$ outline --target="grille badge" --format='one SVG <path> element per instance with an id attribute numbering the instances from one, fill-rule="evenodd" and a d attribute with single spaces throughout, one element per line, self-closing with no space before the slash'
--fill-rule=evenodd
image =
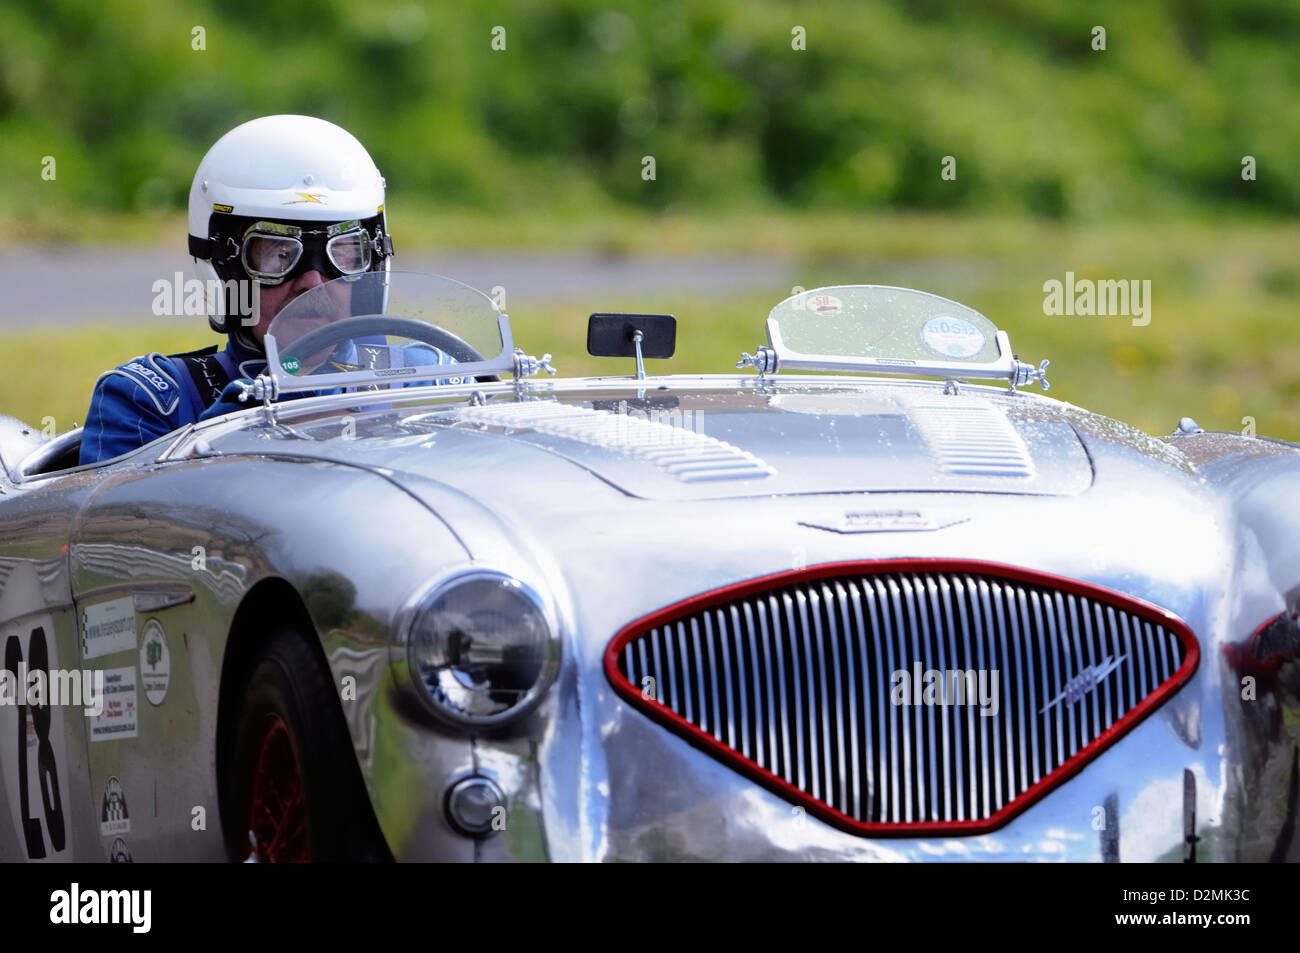
<path id="1" fill-rule="evenodd" d="M 910 532 L 939 530 L 968 521 L 969 516 L 951 517 L 930 515 L 918 510 L 871 510 L 867 511 L 847 511 L 837 520 L 802 520 L 800 525 L 843 534 L 882 532 Z"/>
<path id="2" fill-rule="evenodd" d="M 1064 700 L 1069 704 L 1073 704 L 1101 685 L 1102 681 L 1124 661 L 1127 656 L 1122 655 L 1114 659 L 1104 659 L 1097 664 L 1084 669 L 1067 683 L 1059 694 L 1040 709 L 1040 715 Z"/>

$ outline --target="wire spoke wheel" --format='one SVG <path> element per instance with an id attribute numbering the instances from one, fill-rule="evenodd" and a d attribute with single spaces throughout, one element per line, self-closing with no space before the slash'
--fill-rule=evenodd
<path id="1" fill-rule="evenodd" d="M 222 821 L 228 859 L 275 863 L 392 860 L 374 813 L 330 671 L 313 636 L 285 627 L 267 637 L 256 656 L 248 660 L 244 688 L 235 713 L 223 781 Z"/>
<path id="2" fill-rule="evenodd" d="M 270 714 L 266 717 L 256 756 L 246 815 L 248 830 L 252 833 L 258 857 L 265 862 L 281 863 L 306 862 L 311 860 L 311 843 L 302 773 L 285 723 L 278 715 Z"/>

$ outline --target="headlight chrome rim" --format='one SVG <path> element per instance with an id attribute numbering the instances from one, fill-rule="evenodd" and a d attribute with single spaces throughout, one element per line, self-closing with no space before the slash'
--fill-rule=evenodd
<path id="1" fill-rule="evenodd" d="M 397 627 L 408 680 L 426 709 L 443 723 L 462 730 L 476 731 L 489 730 L 518 721 L 530 713 L 540 702 L 556 679 L 559 670 L 561 635 L 558 615 L 553 604 L 536 588 L 512 572 L 478 564 L 453 568 L 435 577 L 419 588 L 407 602 L 400 615 Z M 516 703 L 502 711 L 486 715 L 470 715 L 439 703 L 424 679 L 420 665 L 414 654 L 417 649 L 418 628 L 442 597 L 458 587 L 477 582 L 504 583 L 532 604 L 546 630 L 545 651 L 536 680 Z"/>

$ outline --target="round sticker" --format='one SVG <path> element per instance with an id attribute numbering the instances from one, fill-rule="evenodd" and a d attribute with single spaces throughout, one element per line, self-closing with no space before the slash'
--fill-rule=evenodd
<path id="1" fill-rule="evenodd" d="M 827 294 L 816 294 L 807 298 L 804 304 L 806 310 L 822 314 L 836 314 L 842 312 L 843 308 L 841 299 L 835 296 Z"/>
<path id="2" fill-rule="evenodd" d="M 932 350 L 947 357 L 960 358 L 968 358 L 978 353 L 984 348 L 986 341 L 984 334 L 971 322 L 960 318 L 944 315 L 939 315 L 928 320 L 923 327 L 922 334 L 925 342 Z"/>
<path id="3" fill-rule="evenodd" d="M 151 619 L 144 626 L 141 634 L 140 661 L 141 680 L 148 701 L 155 706 L 161 705 L 165 698 L 168 690 L 170 677 L 170 663 L 169 652 L 163 628 L 156 620 Z"/>
<path id="4" fill-rule="evenodd" d="M 299 371 L 301 364 L 297 358 L 287 357 L 281 361 L 282 366 L 287 373 L 291 374 L 295 374 Z"/>

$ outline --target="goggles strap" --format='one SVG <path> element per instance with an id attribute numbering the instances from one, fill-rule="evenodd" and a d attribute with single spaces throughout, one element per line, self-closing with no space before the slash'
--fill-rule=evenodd
<path id="1" fill-rule="evenodd" d="M 193 257 L 209 261 L 221 271 L 233 261 L 240 261 L 239 272 L 244 272 L 242 261 L 243 242 L 242 233 L 256 219 L 242 219 L 247 224 L 241 225 L 237 218 L 217 225 L 218 218 L 225 220 L 227 216 L 214 214 L 212 224 L 213 234 L 207 240 L 188 235 L 188 249 Z M 394 247 L 391 237 L 383 228 L 383 212 L 358 222 L 376 256 L 381 260 L 394 255 Z M 301 235 L 321 235 L 322 231 L 302 231 L 297 239 L 301 242 Z M 232 226 L 242 235 L 238 241 L 228 230 Z M 231 277 L 245 277 L 247 275 L 235 274 Z M 307 249 L 304 244 L 304 258 Z"/>
<path id="2" fill-rule="evenodd" d="M 192 235 L 188 235 L 188 249 L 192 257 L 204 260 L 211 261 L 214 265 L 240 257 L 241 246 L 228 236 L 214 236 L 207 239 L 200 239 Z M 223 243 L 226 254 L 219 254 L 223 249 Z"/>

